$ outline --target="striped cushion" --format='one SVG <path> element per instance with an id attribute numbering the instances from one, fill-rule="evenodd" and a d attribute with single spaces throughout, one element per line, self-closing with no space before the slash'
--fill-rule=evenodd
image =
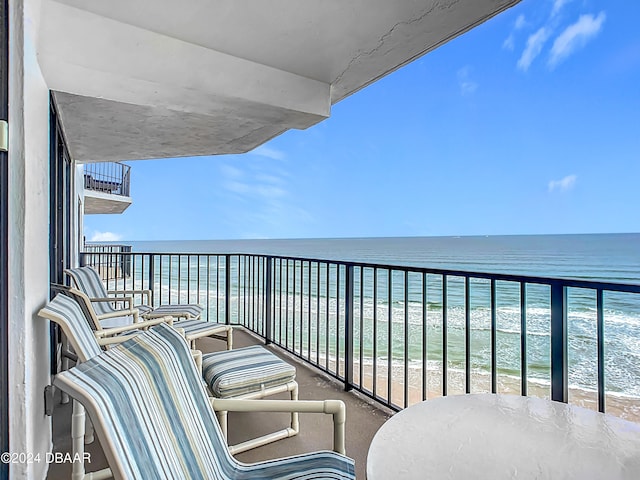
<path id="1" fill-rule="evenodd" d="M 83 291 L 89 298 L 107 298 L 109 295 L 98 272 L 92 266 L 87 266 L 65 270 L 72 277 L 79 290 Z M 142 304 L 134 307 L 138 309 L 140 315 L 150 318 L 155 318 L 165 316 L 171 316 L 193 318 L 199 319 L 204 309 L 199 305 L 195 304 L 190 304 L 162 305 L 156 308 Z M 93 307 L 95 312 L 98 316 L 117 311 L 114 307 L 111 302 L 92 302 Z"/>
<path id="2" fill-rule="evenodd" d="M 132 316 L 120 316 L 118 317 L 113 317 L 105 319 L 99 321 L 101 328 L 106 329 L 125 326 L 132 325 Z"/>
<path id="3" fill-rule="evenodd" d="M 52 321 L 60 325 L 68 340 L 81 361 L 85 361 L 101 353 L 102 351 L 96 340 L 95 336 L 79 304 L 71 298 L 63 294 L 58 294 L 55 298 L 48 303 L 45 307 L 40 310 L 39 315 Z"/>
<path id="4" fill-rule="evenodd" d="M 183 329 L 185 333 L 186 338 L 190 340 L 222 333 L 227 331 L 231 327 L 224 324 L 199 320 L 183 320 L 174 323 L 174 327 Z"/>
<path id="5" fill-rule="evenodd" d="M 309 479 L 354 479 L 354 465 L 352 460 L 332 452 L 321 452 L 252 464 L 240 464 L 229 453 L 186 344 L 174 330 L 165 325 L 160 325 L 56 377 L 54 384 L 82 402 L 90 414 L 115 478 L 146 479 L 202 479 L 249 480 L 266 478 L 280 480 Z"/>
<path id="6" fill-rule="evenodd" d="M 89 298 L 105 298 L 109 297 L 107 292 L 97 271 L 93 268 L 89 266 L 85 266 L 66 270 L 65 272 L 71 276 L 76 284 L 79 290 L 83 291 Z M 98 316 L 116 311 L 111 302 L 93 302 L 93 306 L 95 311 Z"/>
<path id="7" fill-rule="evenodd" d="M 204 309 L 200 305 L 194 304 L 172 304 L 170 305 L 162 305 L 152 309 L 152 311 L 149 306 L 143 305 L 148 309 L 145 313 L 140 309 L 140 305 L 135 307 L 139 309 L 140 314 L 149 318 L 165 316 L 170 316 L 192 318 L 196 319 L 200 317 Z"/>
<path id="8" fill-rule="evenodd" d="M 152 310 L 153 310 L 153 308 L 147 305 L 141 304 L 139 305 L 135 305 L 134 309 L 135 308 L 138 309 L 139 315 L 143 316 L 144 315 L 145 315 Z"/>
<path id="9" fill-rule="evenodd" d="M 216 352 L 203 355 L 203 377 L 214 396 L 221 398 L 234 397 L 260 391 L 261 389 L 285 384 L 295 379 L 296 368 L 288 364 L 262 346 L 258 345 L 235 350 Z"/>

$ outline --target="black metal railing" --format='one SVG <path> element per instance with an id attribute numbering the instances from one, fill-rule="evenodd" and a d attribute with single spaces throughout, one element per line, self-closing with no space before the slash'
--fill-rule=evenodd
<path id="1" fill-rule="evenodd" d="M 110 288 L 150 288 L 153 292 L 153 304 L 200 302 L 207 320 L 241 325 L 343 382 L 346 389 L 355 389 L 395 410 L 434 396 L 476 392 L 508 392 L 546 397 L 559 401 L 577 403 L 604 412 L 606 408 L 622 415 L 640 415 L 640 375 L 635 360 L 640 354 L 626 339 L 640 337 L 640 285 L 622 284 L 328 260 L 243 254 L 103 253 L 84 253 L 82 263 L 97 267 Z M 115 256 L 130 258 L 128 273 L 107 267 Z"/>
<path id="2" fill-rule="evenodd" d="M 119 162 L 101 162 L 97 163 L 84 164 L 84 188 L 88 190 L 116 195 L 130 197 L 130 166 Z"/>
<path id="3" fill-rule="evenodd" d="M 103 278 L 126 278 L 131 276 L 131 257 L 132 245 L 117 244 L 85 243 L 83 256 L 86 264 L 95 266 L 95 267 Z"/>

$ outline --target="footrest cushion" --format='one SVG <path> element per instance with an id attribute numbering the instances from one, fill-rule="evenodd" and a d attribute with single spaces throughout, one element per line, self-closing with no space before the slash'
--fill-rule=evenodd
<path id="1" fill-rule="evenodd" d="M 230 327 L 225 324 L 200 320 L 192 320 L 182 320 L 174 322 L 173 325 L 176 328 L 180 328 L 184 330 L 187 339 L 193 339 L 223 333 L 228 331 Z"/>
<path id="2" fill-rule="evenodd" d="M 194 304 L 172 304 L 170 305 L 163 305 L 153 308 L 153 310 L 145 312 L 140 311 L 141 314 L 149 318 L 152 318 L 165 316 L 184 317 L 194 319 L 199 319 L 204 309 L 200 305 Z M 140 309 L 140 306 L 136 307 Z"/>
<path id="3" fill-rule="evenodd" d="M 211 353 L 203 355 L 203 378 L 215 396 L 219 398 L 229 398 L 256 392 L 266 388 L 282 385 L 294 380 L 296 372 L 295 367 L 287 363 L 262 346 L 257 345 L 249 347 Z"/>

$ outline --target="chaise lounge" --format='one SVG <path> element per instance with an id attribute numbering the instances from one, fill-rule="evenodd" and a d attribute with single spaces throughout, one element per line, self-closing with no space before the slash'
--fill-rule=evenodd
<path id="1" fill-rule="evenodd" d="M 344 480 L 355 479 L 353 461 L 340 453 L 325 451 L 245 465 L 233 458 L 226 445 L 223 434 L 215 418 L 214 410 L 232 410 L 237 405 L 239 410 L 290 411 L 295 408 L 301 411 L 332 412 L 336 425 L 344 427 L 344 404 L 339 401 L 317 401 L 221 400 L 209 398 L 192 359 L 186 342 L 169 326 L 160 324 L 57 376 L 53 384 L 84 404 L 94 425 L 114 477 L 120 479 L 142 478 L 147 479 L 207 478 L 212 479 L 274 479 L 287 480 L 317 478 Z M 338 427 L 334 436 L 334 450 L 345 451 Z"/>
<path id="2" fill-rule="evenodd" d="M 226 340 L 228 349 L 232 349 L 232 327 L 221 323 L 204 321 L 200 319 L 203 310 L 201 306 L 196 304 L 182 304 L 162 305 L 155 308 L 151 306 L 151 290 L 117 290 L 107 291 L 98 272 L 92 266 L 87 266 L 65 270 L 65 274 L 70 277 L 77 288 L 89 298 L 98 319 L 105 326 L 110 327 L 126 325 L 138 321 L 139 316 L 146 318 L 158 318 L 170 316 L 180 322 L 180 327 L 185 331 L 185 335 L 195 349 L 195 340 L 204 337 L 222 338 Z M 132 295 L 139 294 L 146 298 L 146 303 L 134 305 Z M 116 308 L 114 303 L 120 303 L 128 305 L 124 308 Z M 222 332 L 226 336 L 220 336 Z"/>
<path id="3" fill-rule="evenodd" d="M 211 395 L 217 398 L 238 400 L 259 399 L 279 393 L 290 392 L 291 400 L 284 401 L 291 405 L 298 399 L 298 386 L 295 380 L 295 368 L 282 360 L 262 346 L 253 346 L 234 350 L 228 350 L 201 355 L 202 374 Z M 129 337 L 113 337 L 113 333 L 122 334 L 139 326 L 146 327 L 148 322 L 162 323 L 161 319 L 149 320 L 128 326 L 93 331 L 89 325 L 100 324 L 91 314 L 90 304 L 83 293 L 71 288 L 58 295 L 39 312 L 40 316 L 59 324 L 81 362 L 87 361 L 101 352 L 101 345 L 109 345 L 124 340 Z M 228 447 L 232 453 L 239 453 L 263 445 L 299 434 L 298 410 L 291 408 L 291 423 L 289 427 Z M 222 402 L 217 410 L 222 432 L 225 438 L 227 433 L 226 411 Z M 74 429 L 74 443 L 76 451 L 82 449 L 83 428 L 78 430 Z M 229 410 L 236 410 L 241 407 L 236 407 Z"/>

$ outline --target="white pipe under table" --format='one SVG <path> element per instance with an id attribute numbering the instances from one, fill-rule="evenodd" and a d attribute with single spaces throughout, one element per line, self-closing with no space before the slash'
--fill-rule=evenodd
<path id="1" fill-rule="evenodd" d="M 376 433 L 369 450 L 367 464 L 367 480 L 462 479 L 577 479 L 640 480 L 640 424 L 572 405 L 537 398 L 512 395 L 473 394 L 443 397 L 418 403 L 394 415 Z"/>

